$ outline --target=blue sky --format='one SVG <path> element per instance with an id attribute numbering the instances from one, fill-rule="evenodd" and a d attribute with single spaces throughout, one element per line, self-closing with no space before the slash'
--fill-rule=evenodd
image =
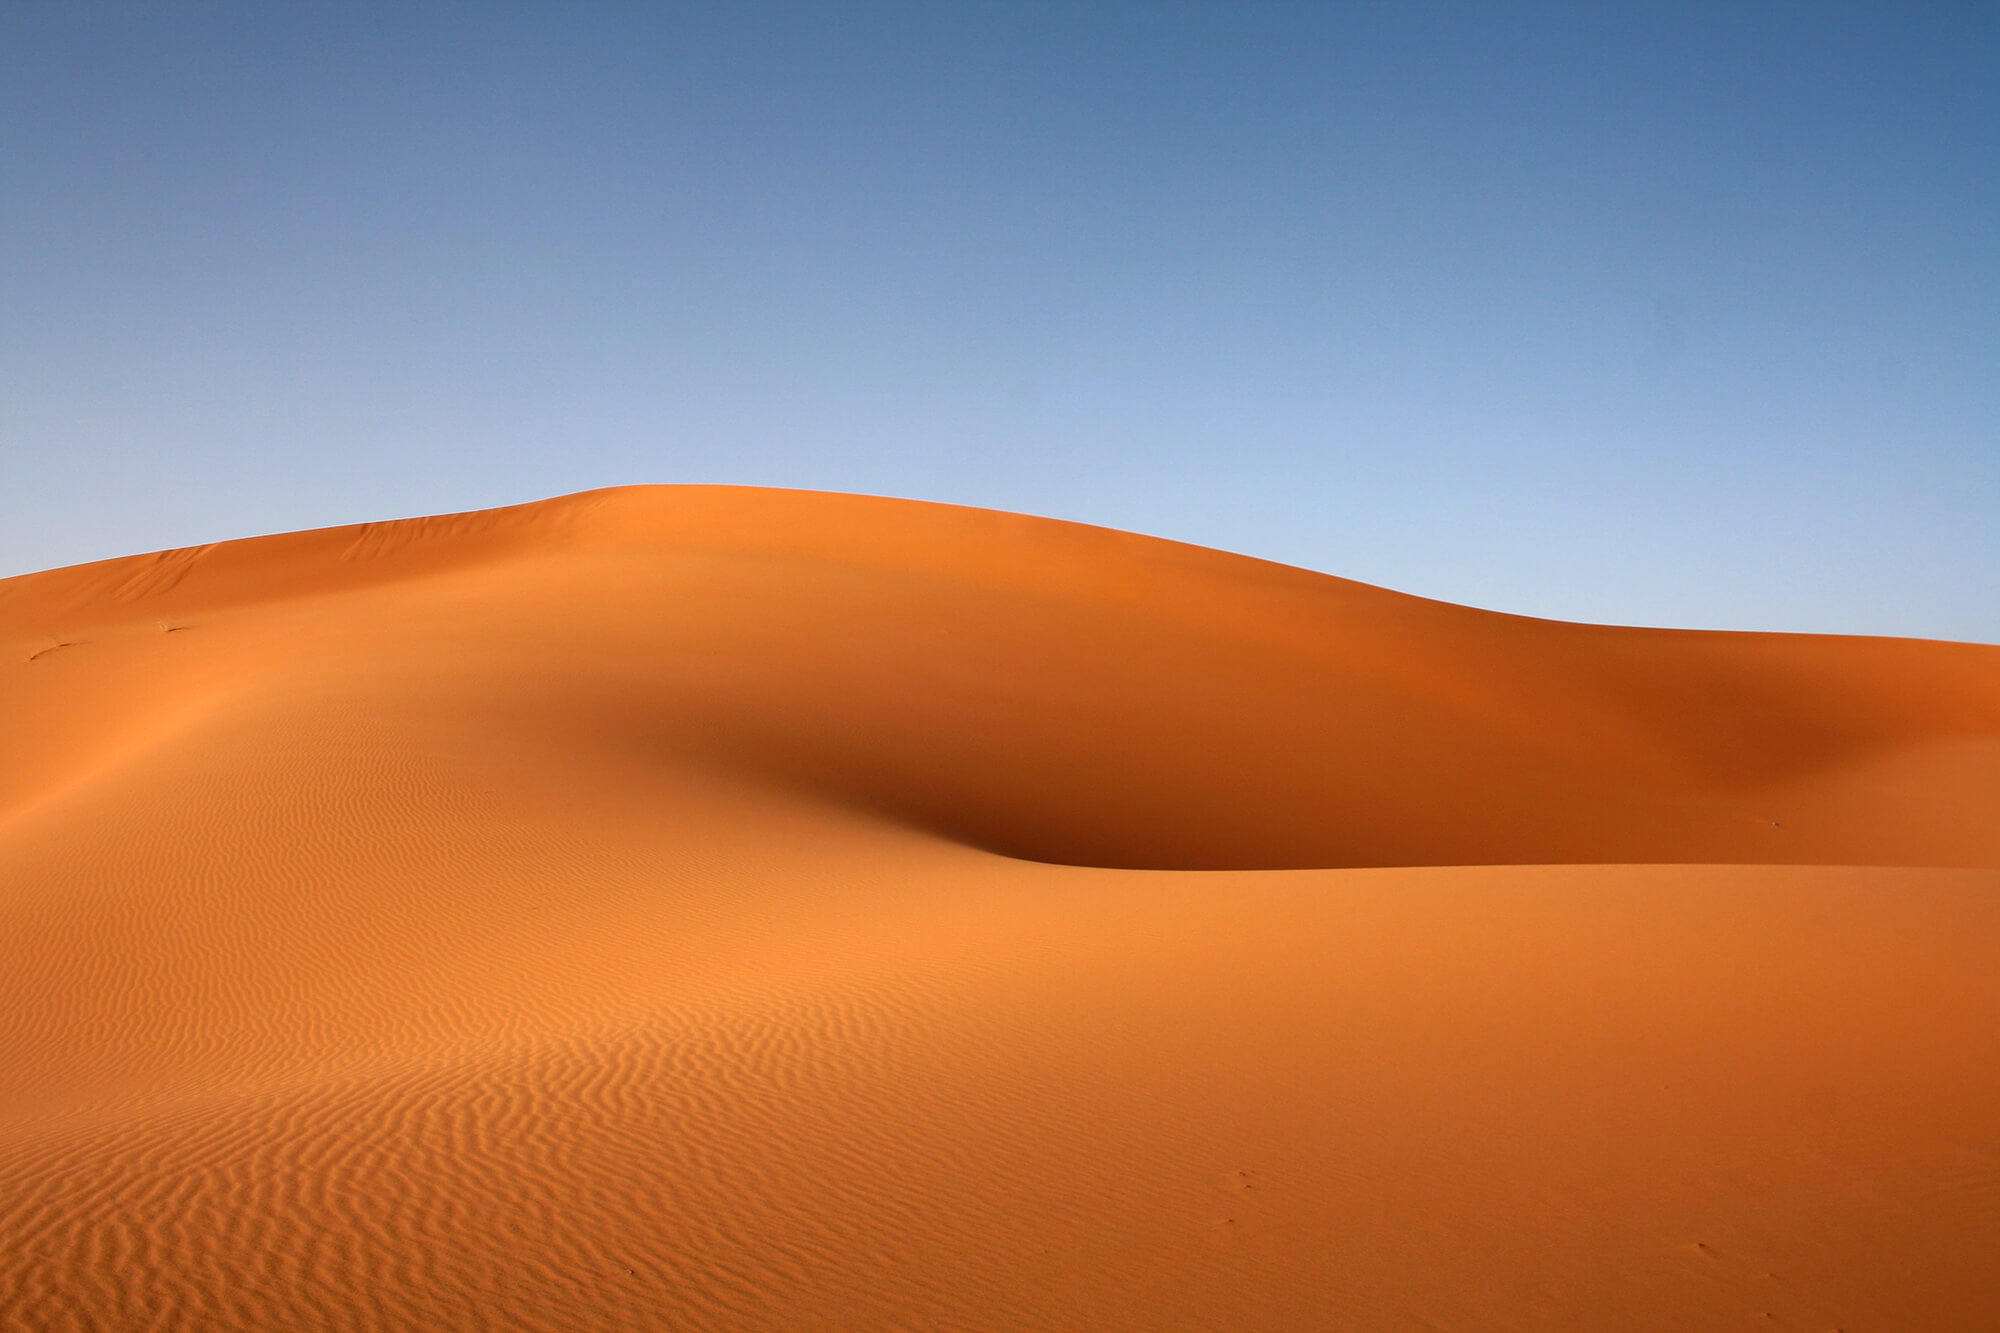
<path id="1" fill-rule="evenodd" d="M 1025 510 L 1214 545 L 1450 600 L 1549 617 L 1629 623 L 2000 639 L 2000 9 L 1983 5 L 745 5 L 5 5 L 0 17 L 0 574 L 266 531 L 498 505 L 603 485 L 694 480 L 859 491 Z"/>

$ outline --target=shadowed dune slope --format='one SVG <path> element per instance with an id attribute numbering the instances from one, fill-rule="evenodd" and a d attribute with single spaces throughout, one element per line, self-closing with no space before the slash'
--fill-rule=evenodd
<path id="1" fill-rule="evenodd" d="M 502 511 L 274 536 L 0 581 L 0 1330 L 63 1329 L 1973 1329 L 2000 1325 L 2000 649 L 1954 643 L 1598 628 L 1488 614 L 1206 550 L 1053 521 L 907 502 L 730 487 L 603 491 Z"/>
<path id="2" fill-rule="evenodd" d="M 546 733 L 642 762 L 702 767 L 876 815 L 1012 857 L 1102 867 L 1197 869 L 1528 863 L 1694 862 L 2000 866 L 2000 649 L 1966 644 L 1581 626 L 1484 613 L 1226 554 L 1082 526 L 947 506 L 796 492 L 686 486 L 597 492 L 515 509 L 272 537 L 56 571 L 0 583 L 4 652 L 17 660 L 3 810 L 36 801 L 88 759 L 200 707 L 241 707 L 277 688 L 354 691 L 407 680 L 451 708 L 486 709 L 491 726 Z M 101 704 L 66 711 L 61 700 L 120 670 L 144 674 Z"/>

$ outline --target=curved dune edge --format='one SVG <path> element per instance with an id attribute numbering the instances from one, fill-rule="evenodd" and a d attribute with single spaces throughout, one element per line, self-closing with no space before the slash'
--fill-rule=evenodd
<path id="1" fill-rule="evenodd" d="M 708 768 L 1023 859 L 1130 869 L 1258 869 L 1410 864 L 1719 863 L 2000 866 L 2000 647 L 1920 641 L 1646 630 L 1564 624 L 1475 611 L 1199 548 L 1048 520 L 915 502 L 727 487 L 657 487 L 598 492 L 492 512 L 300 533 L 101 563 L 0 582 L 1 648 L 29 693 L 95 690 L 101 673 L 125 674 L 86 710 L 54 704 L 12 724 L 22 763 L 0 780 L 0 814 L 33 801 L 201 690 L 255 698 L 274 677 L 283 700 L 315 687 L 354 692 L 385 676 L 419 677 L 470 724 L 556 732 L 568 743 Z"/>
<path id="2" fill-rule="evenodd" d="M 73 1328 L 1982 1328 L 2000 1315 L 1989 1259 L 2000 1242 L 2000 887 L 1999 650 L 1967 644 L 1608 629 L 1502 617 L 1129 534 L 947 506 L 735 488 L 634 488 L 479 514 L 257 539 L 0 581 L 0 1242 L 0 1328 Z"/>

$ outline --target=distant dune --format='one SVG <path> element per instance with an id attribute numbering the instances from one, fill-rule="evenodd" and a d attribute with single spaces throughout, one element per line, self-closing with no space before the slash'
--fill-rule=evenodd
<path id="1" fill-rule="evenodd" d="M 252 539 L 0 580 L 0 1327 L 10 1329 L 1940 1329 L 2000 1328 L 2000 649 L 1944 642 L 1605 628 L 1490 614 L 1204 549 L 1048 520 L 914 502 L 739 488 L 652 486 L 500 510 Z"/>

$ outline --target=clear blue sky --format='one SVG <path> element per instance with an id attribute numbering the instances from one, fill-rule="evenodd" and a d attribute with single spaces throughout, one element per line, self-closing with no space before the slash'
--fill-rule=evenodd
<path id="1" fill-rule="evenodd" d="M 623 482 L 729 482 L 896 494 L 1068 517 L 1242 551 L 1452 601 L 1575 620 L 2000 639 L 2000 5 L 1680 3 L 1659 4 L 417 5 L 5 4 L 0 27 L 0 574 L 260 532 L 495 505 Z"/>

